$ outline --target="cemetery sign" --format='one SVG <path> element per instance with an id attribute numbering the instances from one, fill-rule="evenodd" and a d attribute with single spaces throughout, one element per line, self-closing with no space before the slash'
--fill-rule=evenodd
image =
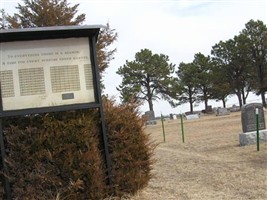
<path id="1" fill-rule="evenodd" d="M 101 151 L 106 165 L 109 185 L 111 182 L 111 162 L 108 147 L 104 114 L 100 89 L 100 79 L 97 65 L 96 48 L 97 39 L 100 29 L 104 26 L 96 25 L 91 26 L 62 26 L 0 30 L 0 145 L 2 165 L 0 169 L 6 172 L 5 161 L 4 135 L 2 129 L 2 118 L 11 116 L 53 112 L 82 109 L 96 108 L 99 112 L 100 140 Z M 4 182 L 7 199 L 11 199 L 11 192 L 8 178 L 4 176 Z"/>
<path id="2" fill-rule="evenodd" d="M 27 114 L 85 108 L 98 107 L 98 92 L 99 88 L 96 64 L 95 45 L 99 29 L 103 26 L 63 26 L 61 27 L 49 27 L 21 29 L 1 30 L 0 35 L 0 81 L 1 85 L 0 100 L 0 117 L 21 114 Z"/>

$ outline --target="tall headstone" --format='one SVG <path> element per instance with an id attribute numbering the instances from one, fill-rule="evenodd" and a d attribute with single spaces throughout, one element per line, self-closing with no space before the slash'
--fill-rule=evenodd
<path id="1" fill-rule="evenodd" d="M 148 121 L 156 119 L 155 118 L 155 116 L 154 111 L 147 111 L 145 112 L 145 116 L 146 116 Z"/>
<path id="2" fill-rule="evenodd" d="M 241 117 L 243 133 L 239 133 L 239 138 L 240 146 L 243 146 L 256 143 L 257 134 L 256 113 L 256 108 L 257 108 L 259 112 L 258 116 L 259 130 L 259 141 L 262 142 L 267 142 L 267 133 L 264 116 L 264 112 L 262 104 L 258 103 L 250 103 L 252 104 L 247 104 L 241 107 Z"/>
<path id="3" fill-rule="evenodd" d="M 157 123 L 156 119 L 155 121 L 155 116 L 154 111 L 147 111 L 143 116 L 146 120 L 146 125 L 156 125 Z"/>
<path id="4" fill-rule="evenodd" d="M 262 104 L 258 103 L 253 103 L 249 104 L 245 104 L 241 109 L 241 114 L 242 128 L 243 132 L 247 132 L 256 131 L 256 116 L 255 112 L 257 107 L 259 111 L 259 119 L 258 117 L 259 123 L 259 130 L 262 130 L 266 128 L 264 116 L 264 113 Z"/>

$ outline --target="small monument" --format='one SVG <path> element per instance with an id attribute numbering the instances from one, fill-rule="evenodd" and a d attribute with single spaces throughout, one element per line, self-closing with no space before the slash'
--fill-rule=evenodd
<path id="1" fill-rule="evenodd" d="M 227 108 L 218 108 L 216 111 L 216 116 L 218 116 L 229 115 L 230 113 Z"/>
<path id="2" fill-rule="evenodd" d="M 169 118 L 171 119 L 169 120 L 173 120 L 177 119 L 177 118 L 176 114 L 171 113 Z"/>
<path id="3" fill-rule="evenodd" d="M 267 141 L 267 132 L 265 123 L 264 112 L 262 104 L 258 103 L 250 103 L 252 104 L 247 104 L 242 106 L 241 111 L 241 115 L 242 127 L 243 133 L 239 134 L 240 147 L 241 146 L 257 143 L 256 142 L 256 133 L 257 129 L 256 118 L 256 110 L 257 108 L 259 112 L 258 115 L 258 127 L 259 131 L 260 141 Z"/>
<path id="4" fill-rule="evenodd" d="M 235 112 L 240 111 L 240 107 L 235 105 L 234 103 L 230 109 L 230 112 Z"/>
<path id="5" fill-rule="evenodd" d="M 198 114 L 188 114 L 190 115 L 185 115 L 185 118 L 188 120 L 193 120 L 201 118 L 200 117 L 200 115 Z"/>
<path id="6" fill-rule="evenodd" d="M 212 106 L 210 105 L 208 105 L 206 111 L 207 114 L 212 114 L 213 112 Z"/>
<path id="7" fill-rule="evenodd" d="M 154 111 L 147 111 L 143 116 L 147 121 L 146 120 L 146 125 L 156 125 L 157 123 L 156 119 L 155 121 L 155 116 Z"/>

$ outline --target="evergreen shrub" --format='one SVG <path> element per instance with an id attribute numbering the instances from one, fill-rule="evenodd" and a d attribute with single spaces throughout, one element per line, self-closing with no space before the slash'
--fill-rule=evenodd
<path id="1" fill-rule="evenodd" d="M 82 111 L 72 111 L 10 118 L 5 119 L 3 123 L 7 156 L 5 160 L 8 172 L 5 176 L 9 177 L 12 193 L 12 199 L 27 199 L 31 200 L 64 199 L 72 200 L 81 199 L 103 199 L 110 196 L 112 192 L 114 196 L 121 197 L 127 194 L 133 194 L 147 185 L 151 177 L 151 172 L 153 161 L 153 155 L 154 143 L 149 140 L 149 136 L 144 131 L 144 124 L 138 113 L 136 105 L 131 104 L 117 105 L 112 100 L 104 100 L 104 106 L 109 146 L 112 168 L 112 187 L 107 186 L 107 175 L 100 142 L 99 117 L 97 110 L 93 109 Z"/>
<path id="2" fill-rule="evenodd" d="M 146 187 L 152 176 L 151 173 L 153 162 L 153 151 L 156 146 L 155 142 L 151 141 L 148 135 L 144 131 L 144 120 L 140 117 L 136 104 L 129 103 L 117 106 L 113 101 L 107 101 L 105 105 L 107 128 L 109 144 L 109 148 L 111 153 L 113 181 L 114 185 L 115 195 L 122 196 L 126 194 L 134 195 L 137 191 Z"/>

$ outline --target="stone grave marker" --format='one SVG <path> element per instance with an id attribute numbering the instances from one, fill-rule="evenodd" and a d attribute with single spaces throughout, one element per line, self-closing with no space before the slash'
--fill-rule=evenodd
<path id="1" fill-rule="evenodd" d="M 230 107 L 230 112 L 235 112 L 240 111 L 240 107 L 235 105 L 236 104 L 232 105 L 231 109 Z"/>
<path id="2" fill-rule="evenodd" d="M 216 116 L 218 116 L 229 115 L 230 113 L 227 108 L 218 108 L 216 111 Z"/>
<path id="3" fill-rule="evenodd" d="M 258 103 L 250 103 L 252 104 L 247 104 L 243 105 L 241 109 L 241 113 L 242 129 L 244 133 L 247 132 L 256 131 L 256 116 L 255 111 L 257 107 L 259 111 L 259 130 L 261 130 L 265 129 L 266 125 L 265 124 L 264 113 L 262 104 Z"/>
<path id="4" fill-rule="evenodd" d="M 188 114 L 190 115 L 186 115 L 185 117 L 187 120 L 191 120 L 198 119 L 200 118 L 199 114 Z"/>
<path id="5" fill-rule="evenodd" d="M 176 114 L 170 113 L 169 117 L 170 115 L 169 119 L 170 117 L 170 120 L 174 120 L 178 118 L 177 117 Z"/>
<path id="6" fill-rule="evenodd" d="M 208 106 L 207 107 L 206 113 L 209 114 L 213 113 L 212 105 L 211 107 L 210 105 Z"/>
<path id="7" fill-rule="evenodd" d="M 147 111 L 143 116 L 147 121 L 146 120 L 146 125 L 156 125 L 157 123 L 156 119 L 155 121 L 155 116 L 154 111 Z"/>
<path id="8" fill-rule="evenodd" d="M 241 107 L 241 117 L 243 133 L 239 133 L 239 138 L 240 146 L 243 146 L 251 144 L 255 144 L 257 140 L 256 141 L 257 136 L 256 132 L 257 127 L 256 122 L 256 108 L 258 108 L 259 113 L 258 117 L 259 123 L 259 141 L 262 142 L 266 142 L 267 140 L 267 130 L 265 129 L 266 125 L 265 126 L 264 112 L 262 104 L 258 103 L 250 103 L 252 104 L 247 104 Z"/>
<path id="9" fill-rule="evenodd" d="M 155 118 L 155 116 L 154 111 L 147 111 L 145 112 L 145 116 L 146 116 L 148 121 L 156 119 Z"/>

